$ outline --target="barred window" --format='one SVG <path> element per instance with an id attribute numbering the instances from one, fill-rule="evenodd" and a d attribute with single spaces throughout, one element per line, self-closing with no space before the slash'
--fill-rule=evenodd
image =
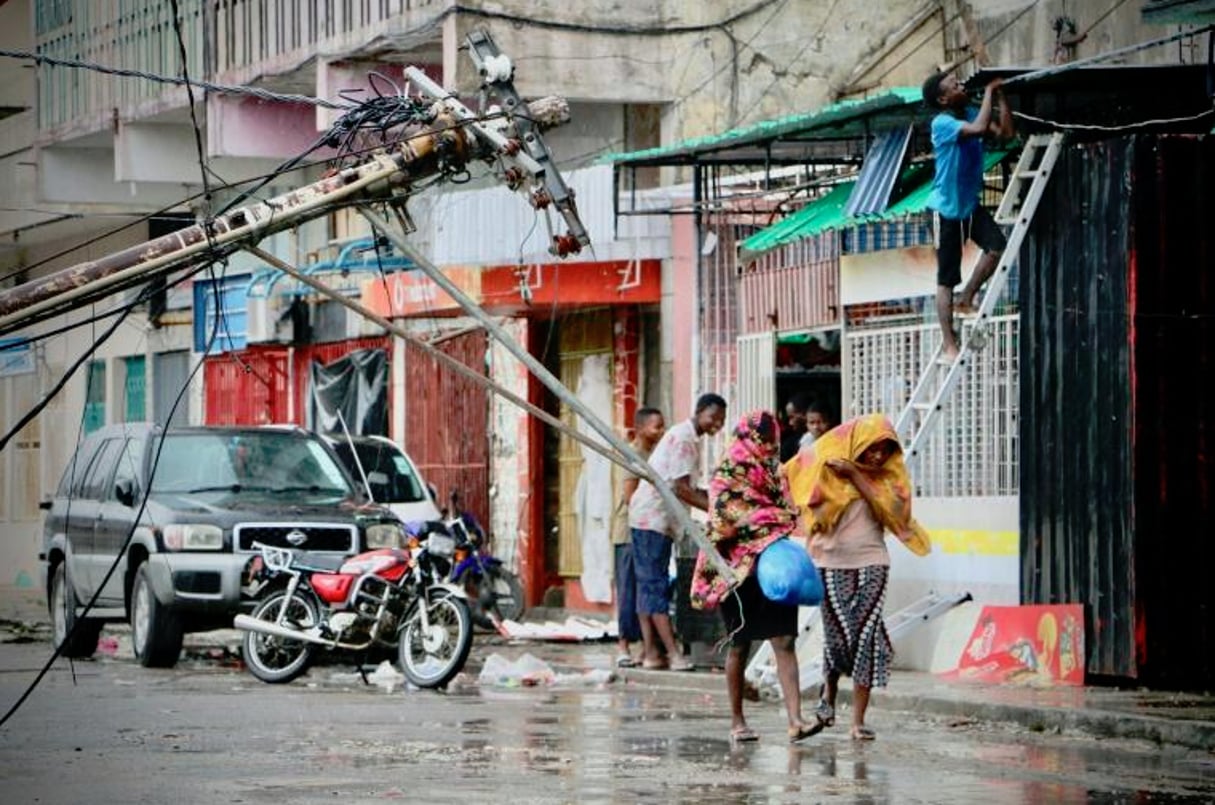
<path id="1" fill-rule="evenodd" d="M 976 352 L 933 426 L 913 475 L 917 495 L 939 497 L 993 496 L 1019 493 L 1018 463 L 1019 372 L 1018 359 L 1019 314 L 992 317 L 987 346 Z M 844 338 L 844 409 L 846 418 L 880 411 L 895 421 L 908 400 L 917 380 L 940 343 L 940 329 L 934 322 L 846 330 Z M 970 319 L 962 323 L 967 330 L 973 326 Z"/>

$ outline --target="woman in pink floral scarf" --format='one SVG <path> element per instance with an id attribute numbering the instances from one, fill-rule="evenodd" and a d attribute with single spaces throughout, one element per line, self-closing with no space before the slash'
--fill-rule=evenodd
<path id="1" fill-rule="evenodd" d="M 745 665 L 752 640 L 768 640 L 772 647 L 788 716 L 788 738 L 793 743 L 820 732 L 823 722 L 808 724 L 802 718 L 797 661 L 794 646 L 797 629 L 797 607 L 773 602 L 762 593 L 754 572 L 760 553 L 774 541 L 790 535 L 797 525 L 798 511 L 792 502 L 779 463 L 779 427 L 773 414 L 758 410 L 742 417 L 734 431 L 733 438 L 709 485 L 710 511 L 710 539 L 734 572 L 735 580 L 722 577 L 702 553 L 698 558 L 692 584 L 691 603 L 697 610 L 719 606 L 731 641 L 726 662 L 727 687 L 732 711 L 731 740 L 738 742 L 757 741 L 758 735 L 747 725 L 743 711 Z"/>

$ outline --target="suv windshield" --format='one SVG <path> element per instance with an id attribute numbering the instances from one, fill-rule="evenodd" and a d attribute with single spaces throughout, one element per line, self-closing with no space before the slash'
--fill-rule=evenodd
<path id="1" fill-rule="evenodd" d="M 165 439 L 151 487 L 151 492 L 189 492 L 254 490 L 265 492 L 308 491 L 346 495 L 351 491 L 341 468 L 318 441 L 286 433 L 268 432 L 169 434 Z"/>
<path id="2" fill-rule="evenodd" d="M 359 442 L 356 447 L 363 470 L 366 474 L 373 498 L 380 503 L 410 503 L 422 501 L 427 497 L 420 481 L 413 471 L 407 458 L 393 446 L 377 442 Z M 360 478 L 359 471 L 353 459 L 349 442 L 337 441 L 332 445 L 354 478 Z"/>

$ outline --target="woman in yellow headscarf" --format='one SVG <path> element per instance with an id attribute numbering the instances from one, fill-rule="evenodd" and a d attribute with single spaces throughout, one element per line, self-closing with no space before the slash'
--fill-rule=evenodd
<path id="1" fill-rule="evenodd" d="M 840 675 L 850 675 L 855 683 L 851 735 L 854 740 L 873 740 L 874 732 L 863 724 L 872 686 L 885 687 L 893 651 L 881 616 L 890 562 L 883 534 L 889 530 L 918 556 L 931 550 L 927 533 L 911 516 L 911 488 L 898 437 L 889 420 L 884 415 L 869 415 L 850 420 L 825 433 L 785 465 L 793 500 L 801 509 L 811 555 L 823 576 L 825 595 L 821 609 L 824 628 L 824 692 L 815 714 L 819 721 L 831 726 Z"/>

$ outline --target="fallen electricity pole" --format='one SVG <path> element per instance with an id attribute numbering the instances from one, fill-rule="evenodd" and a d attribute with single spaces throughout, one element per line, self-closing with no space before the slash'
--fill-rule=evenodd
<path id="1" fill-rule="evenodd" d="M 216 216 L 200 224 L 0 292 L 0 336 L 174 271 L 204 266 L 242 249 L 425 351 L 465 377 L 487 387 L 521 409 L 653 484 L 681 529 L 727 579 L 734 575 L 672 490 L 610 425 L 602 421 L 472 299 L 407 242 L 408 218 L 404 206 L 419 180 L 460 174 L 468 163 L 480 159 L 495 167 L 499 178 L 513 190 L 524 189 L 536 210 L 557 209 L 568 231 L 552 235 L 550 251 L 560 258 L 577 252 L 590 243 L 572 196 L 551 159 L 536 114 L 543 110 L 550 125 L 565 121 L 550 101 L 525 107 L 513 87 L 513 66 L 484 31 L 473 31 L 465 41 L 482 77 L 482 109 L 494 103 L 502 112 L 481 118 L 415 67 L 406 68 L 406 76 L 433 102 L 424 118 L 403 127 L 400 138 L 352 166 L 302 188 Z M 602 445 L 486 377 L 257 246 L 263 238 L 339 208 L 353 206 L 528 369 L 602 439 Z M 372 207 L 385 203 L 396 215 L 396 226 Z"/>

